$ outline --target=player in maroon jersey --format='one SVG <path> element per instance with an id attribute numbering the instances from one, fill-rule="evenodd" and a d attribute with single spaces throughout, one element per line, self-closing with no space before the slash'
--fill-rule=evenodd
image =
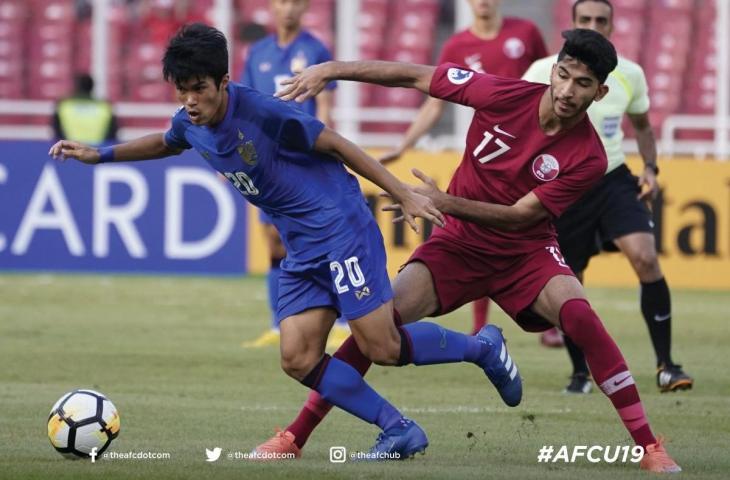
<path id="1" fill-rule="evenodd" d="M 541 33 L 530 20 L 512 17 L 503 17 L 500 10 L 501 0 L 469 0 L 473 16 L 473 22 L 470 27 L 453 35 L 445 42 L 438 60 L 437 64 L 452 63 L 479 72 L 511 78 L 520 78 L 533 62 L 548 55 Z M 416 117 L 397 148 L 381 157 L 380 162 L 386 163 L 396 160 L 406 151 L 413 147 L 420 138 L 436 124 L 443 114 L 446 102 L 439 98 L 428 97 L 422 105 Z M 489 303 L 487 298 L 476 300 L 473 304 L 473 317 L 472 334 L 476 334 L 486 323 Z M 540 335 L 544 344 L 551 346 L 562 346 L 562 336 L 553 329 Z"/>
<path id="2" fill-rule="evenodd" d="M 416 250 L 394 280 L 394 318 L 406 324 L 427 316 L 440 316 L 487 294 L 526 331 L 541 331 L 558 325 L 583 351 L 594 378 L 613 405 L 634 441 L 646 450 L 640 466 L 651 471 L 672 472 L 681 470 L 651 431 L 637 389 L 622 354 L 587 301 L 583 287 L 561 257 L 552 221 L 602 177 L 607 167 L 606 153 L 585 112 L 590 104 L 607 94 L 606 78 L 617 64 L 616 52 L 608 40 L 594 31 L 578 29 L 564 32 L 566 41 L 553 69 L 550 86 L 496 77 L 448 64 L 437 67 L 381 62 L 330 62 L 309 68 L 288 82 L 289 86 L 279 94 L 284 99 L 302 101 L 318 93 L 331 80 L 355 80 L 388 86 L 416 88 L 430 95 L 474 108 L 475 113 L 467 135 L 465 154 L 445 194 L 439 190 L 431 179 L 414 170 L 423 183 L 413 189 L 431 198 L 438 209 L 447 215 L 444 228 L 435 228 L 430 238 Z M 293 425 L 256 449 L 261 452 L 298 452 L 312 431 L 313 416 L 320 420 L 330 407 L 317 394 L 312 394 Z M 336 354 L 361 372 L 368 368 L 354 342 L 346 342 Z M 408 342 L 401 342 L 402 349 L 408 350 Z"/>

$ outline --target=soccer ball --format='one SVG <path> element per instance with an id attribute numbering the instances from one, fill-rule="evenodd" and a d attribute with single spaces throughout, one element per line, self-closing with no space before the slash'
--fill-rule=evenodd
<path id="1" fill-rule="evenodd" d="M 52 407 L 48 420 L 48 435 L 51 443 L 55 449 L 65 457 L 70 459 L 89 458 L 93 448 L 97 448 L 95 454 L 99 455 L 107 449 L 113 439 L 118 436 L 120 429 L 120 419 L 117 409 L 107 397 L 96 391 L 84 389 L 77 389 L 62 396 Z"/>

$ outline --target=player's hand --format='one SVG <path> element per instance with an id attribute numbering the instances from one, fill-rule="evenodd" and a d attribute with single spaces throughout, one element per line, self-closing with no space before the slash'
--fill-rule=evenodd
<path id="1" fill-rule="evenodd" d="M 300 103 L 310 98 L 314 97 L 323 90 L 329 81 L 328 76 L 330 68 L 327 62 L 326 63 L 314 65 L 307 68 L 295 76 L 284 80 L 280 83 L 284 87 L 274 95 L 286 101 L 294 100 Z"/>
<path id="2" fill-rule="evenodd" d="M 393 220 L 394 224 L 405 220 L 417 234 L 419 230 L 415 221 L 415 217 L 421 217 L 441 227 L 445 226 L 445 218 L 439 209 L 434 199 L 444 194 L 435 186 L 435 182 L 417 169 L 411 171 L 419 178 L 431 181 L 425 189 L 423 186 L 412 187 L 408 187 L 407 192 L 399 202 L 387 205 L 381 209 L 384 211 L 402 211 L 402 215 Z M 383 193 L 382 196 L 392 198 L 388 193 Z M 435 198 L 432 198 L 423 192 L 427 192 Z"/>
<path id="3" fill-rule="evenodd" d="M 393 162 L 399 159 L 403 154 L 404 150 L 400 148 L 389 151 L 382 155 L 377 159 L 381 164 L 385 165 L 389 163 Z"/>
<path id="4" fill-rule="evenodd" d="M 429 177 L 419 170 L 414 168 L 411 171 L 414 176 L 421 180 L 422 184 L 412 187 L 414 191 L 431 199 L 434 203 L 437 209 L 441 210 L 443 207 L 443 202 L 446 195 L 437 186 L 434 180 L 430 177 Z"/>
<path id="5" fill-rule="evenodd" d="M 394 211 L 401 210 L 402 215 L 394 219 L 393 223 L 406 221 L 416 233 L 421 233 L 415 219 L 417 217 L 423 218 L 441 227 L 444 227 L 444 219 L 443 215 L 434 205 L 432 200 L 411 188 L 407 188 L 399 203 L 390 205 L 383 208 L 384 211 L 390 210 Z"/>
<path id="6" fill-rule="evenodd" d="M 64 140 L 60 140 L 51 147 L 48 153 L 52 158 L 63 161 L 70 157 L 87 164 L 95 164 L 99 162 L 100 155 L 97 149 L 85 145 L 78 142 Z"/>
<path id="7" fill-rule="evenodd" d="M 656 199 L 659 192 L 659 187 L 656 176 L 652 168 L 644 168 L 643 173 L 639 176 L 638 184 L 640 191 L 638 198 L 641 201 L 648 203 Z"/>

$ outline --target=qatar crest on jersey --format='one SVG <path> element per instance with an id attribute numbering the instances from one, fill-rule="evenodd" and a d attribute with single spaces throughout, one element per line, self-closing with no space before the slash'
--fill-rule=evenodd
<path id="1" fill-rule="evenodd" d="M 554 180 L 558 176 L 560 167 L 558 161 L 554 156 L 547 154 L 541 154 L 534 159 L 532 165 L 532 170 L 533 174 L 538 180 L 546 182 Z"/>
<path id="2" fill-rule="evenodd" d="M 520 39 L 516 37 L 511 37 L 505 41 L 503 47 L 503 51 L 506 56 L 511 59 L 517 59 L 522 57 L 525 53 L 526 48 L 524 42 Z"/>
<path id="3" fill-rule="evenodd" d="M 447 78 L 451 83 L 456 85 L 460 85 L 464 84 L 470 80 L 475 72 L 471 71 L 452 67 L 448 69 L 447 74 Z"/>

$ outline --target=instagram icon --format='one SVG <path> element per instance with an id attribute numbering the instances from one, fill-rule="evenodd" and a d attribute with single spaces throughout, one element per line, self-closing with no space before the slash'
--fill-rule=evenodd
<path id="1" fill-rule="evenodd" d="M 329 459 L 331 463 L 346 463 L 347 452 L 345 447 L 341 446 L 334 446 L 330 447 L 329 454 Z"/>

